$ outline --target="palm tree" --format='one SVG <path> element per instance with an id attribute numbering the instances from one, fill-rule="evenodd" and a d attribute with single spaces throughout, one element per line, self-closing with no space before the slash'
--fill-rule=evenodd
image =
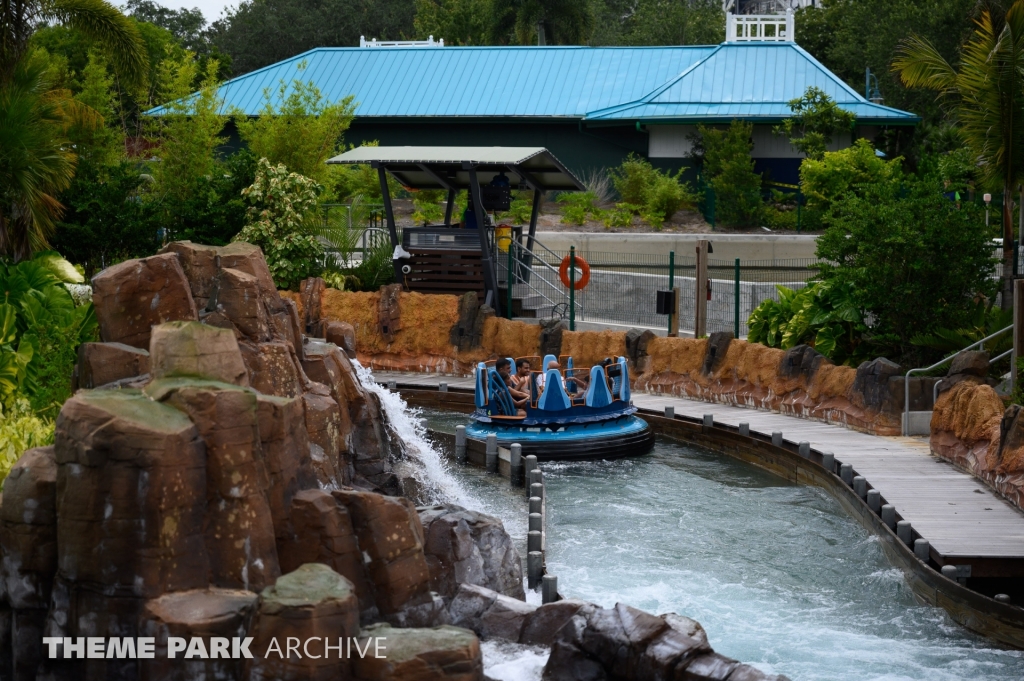
<path id="1" fill-rule="evenodd" d="M 965 142 L 979 165 L 983 184 L 1003 190 L 1003 255 L 1002 308 L 1012 307 L 1013 251 L 1013 230 L 1011 204 L 1013 188 L 1024 180 L 1024 0 L 1017 0 L 1006 13 L 1002 22 L 989 11 L 982 11 L 972 36 L 962 48 L 959 70 L 950 65 L 929 41 L 914 35 L 903 42 L 893 63 L 893 70 L 898 73 L 906 86 L 932 89 L 951 102 Z"/>
<path id="2" fill-rule="evenodd" d="M 535 37 L 538 45 L 553 44 L 584 44 L 591 36 L 594 26 L 594 20 L 589 3 L 579 0 L 492 0 L 492 41 L 497 44 L 504 44 L 513 36 L 523 45 L 530 44 Z"/>
<path id="3" fill-rule="evenodd" d="M 45 21 L 56 21 L 77 29 L 105 45 L 117 73 L 130 82 L 140 82 L 148 67 L 145 50 L 135 25 L 106 0 L 0 0 L 0 256 L 12 257 L 15 262 L 31 257 L 32 252 L 46 248 L 48 238 L 63 209 L 57 196 L 71 184 L 77 158 L 67 137 L 70 127 L 96 127 L 103 124 L 98 113 L 72 98 L 67 91 L 53 89 L 45 64 L 38 63 L 28 53 L 28 42 L 36 26 Z"/>
<path id="4" fill-rule="evenodd" d="M 144 46 L 134 23 L 126 17 L 113 5 L 105 0 L 0 0 L 0 85 L 10 80 L 28 48 L 29 40 L 38 25 L 48 22 L 56 22 L 78 30 L 101 43 L 107 48 L 114 68 L 123 77 L 136 82 L 146 72 L 147 60 Z"/>

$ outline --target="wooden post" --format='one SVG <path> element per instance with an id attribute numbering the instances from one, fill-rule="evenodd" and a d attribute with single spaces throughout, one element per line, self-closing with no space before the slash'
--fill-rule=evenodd
<path id="1" fill-rule="evenodd" d="M 675 311 L 670 316 L 670 322 L 669 337 L 679 337 L 680 319 L 681 293 L 680 287 L 673 287 Z"/>
<path id="2" fill-rule="evenodd" d="M 1013 353 L 1011 355 L 1011 389 L 1015 390 L 1018 384 L 1017 365 L 1017 361 L 1024 350 L 1024 279 L 1015 279 L 1014 282 Z"/>
<path id="3" fill-rule="evenodd" d="M 707 335 L 707 297 L 708 275 L 708 262 L 709 240 L 702 239 L 697 241 L 696 254 L 695 303 L 694 338 L 700 338 Z"/>

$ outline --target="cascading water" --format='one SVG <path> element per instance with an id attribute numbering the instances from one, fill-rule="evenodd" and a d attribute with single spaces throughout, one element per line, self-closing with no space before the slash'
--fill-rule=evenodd
<path id="1" fill-rule="evenodd" d="M 397 437 L 414 476 L 431 503 L 453 503 L 473 509 L 484 509 L 485 504 L 468 491 L 458 479 L 453 476 L 448 464 L 428 440 L 426 430 L 418 409 L 409 407 L 399 394 L 391 391 L 374 380 L 371 370 L 362 366 L 356 359 L 351 359 L 358 378 L 364 389 L 378 397 L 393 436 Z"/>

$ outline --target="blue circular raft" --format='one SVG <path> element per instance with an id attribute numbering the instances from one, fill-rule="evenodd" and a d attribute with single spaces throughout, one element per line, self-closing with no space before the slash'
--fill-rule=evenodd
<path id="1" fill-rule="evenodd" d="M 466 426 L 466 433 L 470 438 L 485 440 L 488 435 L 496 434 L 499 446 L 506 447 L 514 443 L 521 444 L 523 456 L 536 455 L 539 460 L 566 460 L 611 459 L 646 454 L 654 447 L 654 432 L 643 419 L 633 415 L 624 415 L 617 418 L 588 423 L 525 425 L 475 421 Z"/>

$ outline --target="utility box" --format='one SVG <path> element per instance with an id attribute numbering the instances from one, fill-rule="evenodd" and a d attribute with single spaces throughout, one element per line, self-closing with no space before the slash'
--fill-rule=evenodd
<path id="1" fill-rule="evenodd" d="M 657 290 L 656 309 L 657 314 L 674 314 L 677 308 L 676 299 L 676 290 Z"/>

